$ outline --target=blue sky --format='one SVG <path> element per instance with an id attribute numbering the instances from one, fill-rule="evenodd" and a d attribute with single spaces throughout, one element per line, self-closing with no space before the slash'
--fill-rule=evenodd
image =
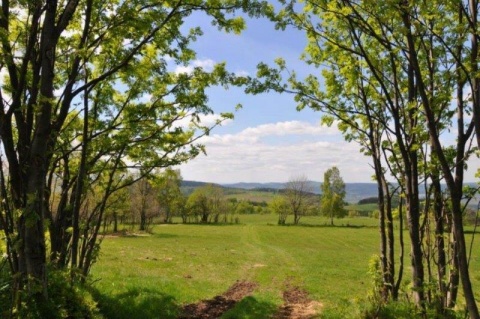
<path id="1" fill-rule="evenodd" d="M 285 182 L 292 178 L 304 175 L 314 181 L 322 181 L 324 172 L 333 166 L 338 167 L 345 182 L 372 182 L 373 171 L 369 164 L 369 158 L 359 153 L 359 146 L 354 143 L 346 143 L 335 127 L 329 128 L 320 126 L 321 114 L 308 109 L 296 112 L 296 104 L 291 95 L 271 93 L 254 96 L 247 95 L 240 89 L 231 89 L 227 91 L 221 88 L 209 89 L 209 99 L 211 107 L 217 112 L 233 112 L 238 102 L 244 107 L 235 113 L 235 119 L 214 130 L 208 137 L 202 139 L 202 143 L 206 146 L 207 156 L 201 155 L 190 162 L 179 167 L 185 180 L 190 180 L 219 183 L 250 182 Z M 197 53 L 197 59 L 194 64 L 208 69 L 215 63 L 226 62 L 228 70 L 243 74 L 256 75 L 256 65 L 261 61 L 272 65 L 275 58 L 281 57 L 285 59 L 289 68 L 294 69 L 301 76 L 315 72 L 299 59 L 306 43 L 304 34 L 296 30 L 276 31 L 272 23 L 265 20 L 247 20 L 247 29 L 240 35 L 222 33 L 212 26 L 204 16 L 196 15 L 190 18 L 188 25 L 200 25 L 205 33 L 193 46 Z M 468 181 L 474 181 L 474 168 L 479 167 L 479 161 L 475 159 L 466 175 Z M 177 71 L 188 71 L 188 67 L 178 67 Z"/>

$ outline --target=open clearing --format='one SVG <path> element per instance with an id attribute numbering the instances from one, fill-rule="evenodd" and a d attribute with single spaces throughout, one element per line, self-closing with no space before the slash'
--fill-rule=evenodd
<path id="1" fill-rule="evenodd" d="M 102 310 L 107 318 L 219 318 L 272 318 L 276 319 L 313 318 L 320 314 L 348 312 L 371 290 L 370 279 L 367 274 L 370 257 L 378 253 L 379 239 L 375 220 L 368 218 L 360 218 L 336 220 L 338 227 L 325 227 L 326 219 L 312 217 L 305 219 L 307 226 L 275 226 L 276 216 L 241 216 L 241 225 L 189 225 L 177 224 L 156 226 L 150 236 L 107 237 L 103 241 L 100 256 L 92 271 Z M 480 285 L 480 258 L 476 255 L 471 260 L 472 276 L 475 286 Z M 408 278 L 410 274 L 407 269 L 404 275 Z"/>

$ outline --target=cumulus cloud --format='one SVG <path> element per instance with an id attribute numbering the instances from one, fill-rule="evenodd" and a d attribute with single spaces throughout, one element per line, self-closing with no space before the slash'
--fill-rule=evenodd
<path id="1" fill-rule="evenodd" d="M 305 122 L 294 121 L 271 123 L 248 128 L 236 134 L 217 134 L 205 137 L 201 140 L 206 146 L 208 156 L 201 156 L 190 162 L 180 167 L 185 179 L 221 183 L 258 181 L 256 182 L 286 181 L 293 176 L 304 174 L 313 180 L 323 180 L 323 175 L 326 170 L 334 165 L 338 167 L 345 180 L 350 182 L 371 181 L 370 177 L 373 173 L 369 167 L 368 158 L 359 152 L 359 148 L 357 144 L 344 142 L 338 130 Z M 284 139 L 288 137 L 298 136 L 309 137 L 299 140 Z"/>
<path id="2" fill-rule="evenodd" d="M 309 123 L 298 121 L 286 121 L 282 122 L 263 124 L 252 128 L 248 128 L 241 133 L 245 135 L 268 136 L 282 136 L 295 134 L 298 135 L 324 135 L 338 134 L 338 130 L 334 127 L 329 127 L 317 125 L 313 125 Z"/>
<path id="3" fill-rule="evenodd" d="M 205 138 L 204 142 L 214 145 L 221 145 L 230 146 L 233 144 L 241 144 L 245 143 L 250 145 L 252 143 L 258 143 L 265 138 L 292 136 L 308 136 L 312 137 L 319 136 L 324 136 L 341 135 L 335 127 L 327 127 L 299 121 L 285 121 L 274 123 L 262 124 L 255 127 L 249 127 L 236 134 L 226 134 L 220 135 L 216 134 Z"/>
<path id="4" fill-rule="evenodd" d="M 326 127 L 302 121 L 286 121 L 284 122 L 270 123 L 247 128 L 235 134 L 215 134 L 203 137 L 200 142 L 206 146 L 207 156 L 201 155 L 190 162 L 179 167 L 184 179 L 220 183 L 249 182 L 287 182 L 291 177 L 305 175 L 311 180 L 322 181 L 325 171 L 333 166 L 337 166 L 345 182 L 374 182 L 372 178 L 374 173 L 369 157 L 360 153 L 360 147 L 356 142 L 346 143 L 336 127 Z M 480 164 L 480 158 L 473 156 L 469 161 L 469 168 L 466 173 L 466 181 L 475 181 L 474 176 Z"/>
<path id="5" fill-rule="evenodd" d="M 176 74 L 185 73 L 190 74 L 193 72 L 194 68 L 199 67 L 208 72 L 212 71 L 216 63 L 214 60 L 210 59 L 206 59 L 202 60 L 195 60 L 190 64 L 186 66 L 182 65 L 177 65 L 174 71 Z"/>

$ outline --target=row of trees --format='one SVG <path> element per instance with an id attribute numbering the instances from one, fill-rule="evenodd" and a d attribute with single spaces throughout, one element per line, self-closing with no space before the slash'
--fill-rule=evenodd
<path id="1" fill-rule="evenodd" d="M 310 181 L 304 176 L 293 178 L 285 185 L 285 189 L 280 190 L 270 203 L 258 203 L 242 200 L 226 195 L 222 187 L 212 184 L 197 187 L 188 195 L 181 190 L 182 178 L 179 170 L 167 169 L 161 172 L 157 172 L 139 180 L 124 190 L 116 193 L 107 203 L 103 224 L 105 229 L 113 223 L 113 232 L 118 232 L 118 225 L 134 227 L 138 226 L 138 230 L 147 231 L 152 222 L 171 223 L 173 217 L 180 217 L 183 223 L 229 223 L 238 222 L 237 215 L 273 213 L 279 215 L 279 224 L 285 225 L 288 216 L 293 216 L 293 223 L 298 224 L 302 216 L 321 214 L 330 218 L 332 226 L 334 217 L 340 218 L 345 216 L 347 212 L 344 208 L 345 187 L 338 168 L 334 167 L 326 171 L 321 196 L 314 194 Z"/>
<path id="2" fill-rule="evenodd" d="M 268 212 L 268 206 L 255 203 L 226 196 L 223 188 L 213 184 L 209 184 L 195 188 L 190 194 L 185 194 L 181 187 L 182 178 L 179 170 L 168 169 L 151 174 L 139 180 L 125 189 L 116 193 L 107 203 L 106 209 L 103 221 L 105 231 L 113 224 L 112 232 L 120 231 L 119 225 L 132 229 L 137 228 L 141 231 L 148 231 L 152 223 L 172 223 L 173 217 L 180 217 L 183 223 L 234 223 L 239 221 L 237 215 L 252 214 L 262 214 Z"/>
<path id="3" fill-rule="evenodd" d="M 300 108 L 308 107 L 323 112 L 323 122 L 329 125 L 336 124 L 343 133 L 346 140 L 359 142 L 365 155 L 370 156 L 375 179 L 378 185 L 381 248 L 382 298 L 384 302 L 398 299 L 403 276 L 404 260 L 403 232 L 398 233 L 399 246 L 395 241 L 392 213 L 392 197 L 396 190 L 401 194 L 400 211 L 406 210 L 407 220 L 399 219 L 400 226 L 407 222 L 410 241 L 410 257 L 413 287 L 410 292 L 423 316 L 432 308 L 440 317 L 457 306 L 457 293 L 461 282 L 467 310 L 471 318 L 479 318 L 478 306 L 475 300 L 469 270 L 469 258 L 463 222 L 464 202 L 475 192 L 464 186 L 464 173 L 468 166 L 468 160 L 480 146 L 480 90 L 478 16 L 480 3 L 476 0 L 458 1 L 437 0 L 433 1 L 349 1 L 306 1 L 301 4 L 294 1 L 282 1 L 284 7 L 274 19 L 280 29 L 292 26 L 306 33 L 309 42 L 304 54 L 305 62 L 320 73 L 321 77 L 313 74 L 303 79 L 298 79 L 294 71 L 288 70 L 290 76 L 286 82 L 281 79 L 287 68 L 285 62 L 279 59 L 276 69 L 263 64 L 259 65 L 258 75 L 266 80 L 252 85 L 251 92 L 262 92 L 269 89 L 295 94 Z M 422 186 L 427 196 L 422 206 L 418 191 Z M 388 182 L 393 179 L 396 187 Z"/>

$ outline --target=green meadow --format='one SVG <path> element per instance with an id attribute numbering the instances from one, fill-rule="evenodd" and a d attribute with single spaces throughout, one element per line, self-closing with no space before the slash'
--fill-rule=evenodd
<path id="1" fill-rule="evenodd" d="M 101 309 L 106 318 L 177 318 L 182 306 L 220 295 L 237 281 L 248 281 L 258 284 L 252 296 L 245 298 L 221 318 L 265 318 L 271 316 L 282 303 L 282 294 L 288 286 L 298 286 L 307 291 L 311 299 L 321 303 L 321 317 L 354 317 L 359 305 L 373 288 L 368 271 L 369 259 L 378 252 L 379 242 L 375 219 L 367 218 L 357 218 L 336 220 L 336 227 L 325 226 L 330 221 L 320 217 L 304 218 L 302 226 L 276 226 L 276 215 L 242 215 L 240 224 L 224 225 L 192 225 L 186 224 L 156 225 L 150 234 L 138 234 L 134 236 L 108 236 L 104 238 L 99 258 L 92 270 L 94 285 Z M 480 286 L 480 262 L 477 253 L 472 260 L 474 286 Z M 404 275 L 408 278 L 410 274 L 407 267 Z M 410 264 L 407 258 L 405 264 Z"/>

